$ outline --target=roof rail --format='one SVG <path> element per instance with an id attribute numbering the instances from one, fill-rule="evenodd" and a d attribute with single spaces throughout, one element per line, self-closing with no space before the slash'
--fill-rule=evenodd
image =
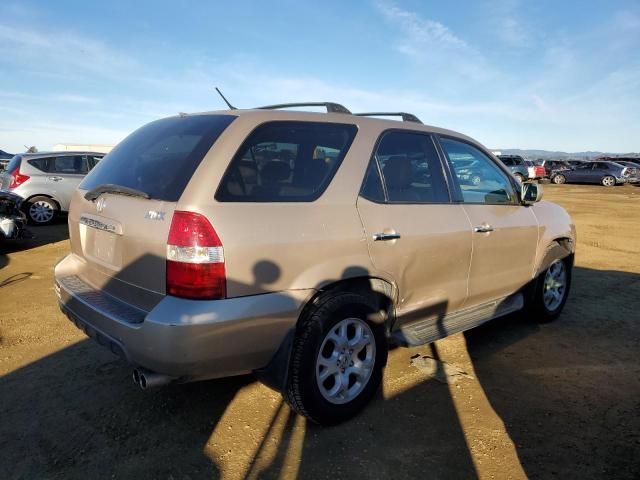
<path id="1" fill-rule="evenodd" d="M 328 113 L 337 113 L 352 114 L 347 108 L 340 104 L 331 102 L 303 102 L 301 103 L 290 103 L 271 105 L 267 106 L 257 107 L 257 109 L 266 109 L 270 110 L 275 109 L 283 109 L 293 107 L 305 107 L 309 106 L 318 107 L 326 107 Z"/>
<path id="2" fill-rule="evenodd" d="M 397 116 L 401 117 L 403 121 L 412 122 L 422 124 L 423 122 L 419 118 L 414 115 L 410 113 L 402 112 L 369 112 L 365 113 L 355 113 L 352 115 L 361 116 Z"/>

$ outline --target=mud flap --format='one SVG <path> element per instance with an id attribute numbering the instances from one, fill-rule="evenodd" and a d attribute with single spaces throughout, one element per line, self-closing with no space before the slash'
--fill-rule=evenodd
<path id="1" fill-rule="evenodd" d="M 290 360 L 293 341 L 295 334 L 295 328 L 291 328 L 287 333 L 279 348 L 272 358 L 267 366 L 261 369 L 255 371 L 257 378 L 264 384 L 270 388 L 281 393 L 286 389 L 288 378 Z"/>

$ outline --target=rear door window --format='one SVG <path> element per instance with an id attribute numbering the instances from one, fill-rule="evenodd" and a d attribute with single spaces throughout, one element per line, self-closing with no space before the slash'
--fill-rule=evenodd
<path id="1" fill-rule="evenodd" d="M 250 134 L 232 160 L 221 181 L 215 196 L 216 200 L 223 202 L 308 202 L 317 199 L 326 189 L 346 154 L 357 132 L 356 125 L 326 123 L 283 121 L 275 121 L 260 125 Z"/>
<path id="2" fill-rule="evenodd" d="M 127 187 L 147 193 L 150 198 L 174 202 L 178 200 L 203 158 L 220 135 L 236 117 L 232 115 L 190 115 L 163 119 L 148 124 L 133 132 L 112 150 L 84 179 L 79 188 L 89 190 L 101 185 L 110 184 Z"/>
<path id="3" fill-rule="evenodd" d="M 63 174 L 86 174 L 88 171 L 88 162 L 86 156 L 78 155 L 74 156 L 70 155 L 56 157 L 50 164 L 49 172 Z"/>
<path id="4" fill-rule="evenodd" d="M 416 204 L 437 203 L 447 203 L 451 200 L 441 162 L 431 136 L 427 134 L 404 131 L 388 131 L 382 135 L 370 164 L 361 192 L 362 196 L 374 201 L 380 201 L 380 174 L 381 174 L 384 199 L 389 203 L 412 203 Z"/>
<path id="5" fill-rule="evenodd" d="M 28 161 L 29 164 L 39 170 L 43 172 L 48 172 L 50 167 L 50 161 L 53 159 L 47 158 L 36 158 L 38 159 L 33 159 Z"/>

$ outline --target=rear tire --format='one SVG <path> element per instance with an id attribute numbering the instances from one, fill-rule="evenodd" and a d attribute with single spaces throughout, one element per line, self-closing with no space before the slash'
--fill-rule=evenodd
<path id="1" fill-rule="evenodd" d="M 615 177 L 608 175 L 604 177 L 603 178 L 601 182 L 603 186 L 607 187 L 611 187 L 616 185 L 616 181 Z"/>
<path id="2" fill-rule="evenodd" d="M 565 184 L 566 182 L 566 178 L 565 176 L 561 174 L 556 174 L 552 179 L 553 183 L 556 184 Z"/>
<path id="3" fill-rule="evenodd" d="M 365 296 L 347 292 L 329 292 L 320 296 L 312 308 L 300 321 L 297 327 L 291 354 L 290 369 L 284 397 L 293 410 L 315 422 L 324 425 L 336 424 L 352 418 L 371 400 L 381 384 L 383 368 L 386 363 L 388 350 L 384 330 L 383 317 Z"/>
<path id="4" fill-rule="evenodd" d="M 48 197 L 42 196 L 37 196 L 29 199 L 25 204 L 25 212 L 29 221 L 33 225 L 37 225 L 41 226 L 51 224 L 57 216 L 59 212 L 59 207 L 55 201 Z"/>

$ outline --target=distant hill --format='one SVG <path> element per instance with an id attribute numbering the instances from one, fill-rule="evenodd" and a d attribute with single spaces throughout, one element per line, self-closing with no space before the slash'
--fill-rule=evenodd
<path id="1" fill-rule="evenodd" d="M 514 155 L 519 155 L 527 159 L 536 159 L 540 158 L 545 159 L 592 159 L 600 156 L 623 157 L 640 157 L 640 153 L 616 153 L 595 151 L 575 152 L 568 153 L 568 152 L 527 149 L 497 149 L 493 151 L 499 151 L 503 154 Z"/>

